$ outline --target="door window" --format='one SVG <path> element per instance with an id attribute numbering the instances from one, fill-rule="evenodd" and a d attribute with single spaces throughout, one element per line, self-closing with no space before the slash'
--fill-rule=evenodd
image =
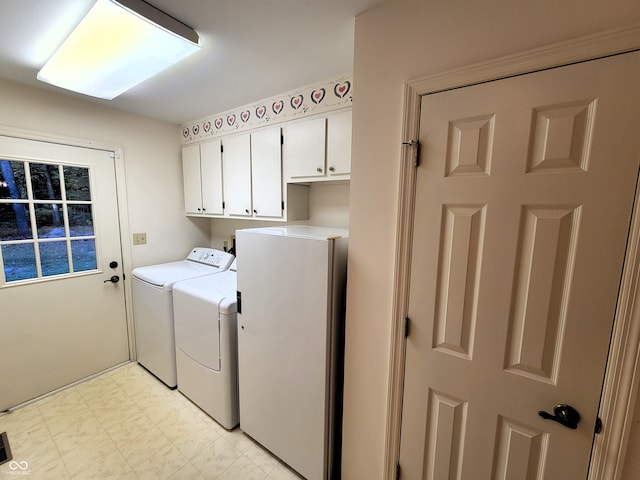
<path id="1" fill-rule="evenodd" d="M 94 227 L 93 205 L 90 184 L 91 168 L 55 163 L 0 159 L 0 257 L 3 267 L 2 284 L 47 279 L 78 274 L 97 269 L 96 242 Z"/>

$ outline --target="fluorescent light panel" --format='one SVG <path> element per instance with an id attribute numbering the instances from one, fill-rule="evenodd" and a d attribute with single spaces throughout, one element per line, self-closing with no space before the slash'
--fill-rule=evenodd
<path id="1" fill-rule="evenodd" d="M 199 49 L 199 39 L 197 33 L 172 17 L 141 0 L 98 0 L 76 28 L 37 74 L 39 80 L 70 90 L 91 96 L 110 100 L 145 80 L 176 63 Z"/>

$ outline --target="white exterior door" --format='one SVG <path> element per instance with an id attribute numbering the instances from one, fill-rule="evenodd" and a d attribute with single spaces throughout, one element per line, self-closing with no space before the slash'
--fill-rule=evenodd
<path id="1" fill-rule="evenodd" d="M 0 251 L 3 268 L 0 275 L 0 410 L 13 406 L 128 360 L 129 356 L 114 161 L 110 152 L 0 136 L 0 163 L 2 174 L 0 185 Z"/>
<path id="2" fill-rule="evenodd" d="M 420 127 L 421 163 L 418 168 L 409 306 L 410 332 L 407 342 L 400 459 L 401 479 L 488 479 L 517 480 L 586 478 L 623 261 L 640 157 L 640 96 L 637 87 L 640 77 L 640 54 L 633 53 L 425 96 L 422 101 Z M 552 412 L 555 404 L 571 404 L 582 416 L 576 430 L 540 417 L 538 411 Z"/>

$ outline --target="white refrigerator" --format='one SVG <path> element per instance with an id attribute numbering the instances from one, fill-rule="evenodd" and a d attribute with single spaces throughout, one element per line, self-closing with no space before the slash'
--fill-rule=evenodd
<path id="1" fill-rule="evenodd" d="M 238 309 L 238 333 L 240 428 L 247 434 L 308 480 L 325 480 L 339 477 L 339 459 L 342 394 L 342 366 L 344 338 L 344 306 L 348 231 L 343 229 L 305 226 L 287 226 L 236 230 Z"/>

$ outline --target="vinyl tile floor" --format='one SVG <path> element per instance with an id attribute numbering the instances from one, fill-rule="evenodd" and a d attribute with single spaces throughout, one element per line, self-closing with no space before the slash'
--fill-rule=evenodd
<path id="1" fill-rule="evenodd" d="M 238 429 L 227 431 L 176 390 L 170 390 L 136 363 L 130 363 L 0 416 L 0 433 L 6 431 L 14 460 L 0 465 L 0 480 L 28 479 L 35 480 L 151 479 L 226 480 L 300 480 L 296 474 Z"/>

